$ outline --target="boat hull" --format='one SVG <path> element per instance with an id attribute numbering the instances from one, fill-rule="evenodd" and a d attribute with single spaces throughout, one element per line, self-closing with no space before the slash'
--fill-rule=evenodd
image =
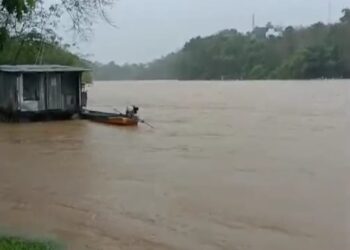
<path id="1" fill-rule="evenodd" d="M 84 111 L 82 114 L 82 118 L 96 122 L 112 125 L 119 126 L 137 126 L 139 121 L 137 117 L 133 118 L 131 118 L 121 114 L 117 114 L 101 112 L 93 111 Z"/>

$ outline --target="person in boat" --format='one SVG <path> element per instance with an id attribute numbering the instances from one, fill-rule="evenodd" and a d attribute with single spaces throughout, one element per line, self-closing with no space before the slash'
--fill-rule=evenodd
<path id="1" fill-rule="evenodd" d="M 132 105 L 134 106 L 128 106 L 126 110 L 126 114 L 125 115 L 130 118 L 138 118 L 137 116 L 138 110 L 139 112 L 139 107 Z"/>

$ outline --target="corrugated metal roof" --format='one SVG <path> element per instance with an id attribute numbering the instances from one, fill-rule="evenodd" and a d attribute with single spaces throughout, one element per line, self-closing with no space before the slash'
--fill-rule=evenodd
<path id="1" fill-rule="evenodd" d="M 80 72 L 89 71 L 91 70 L 79 67 L 75 67 L 59 65 L 0 65 L 0 71 L 7 72 L 34 72 L 32 73 L 39 72 Z"/>

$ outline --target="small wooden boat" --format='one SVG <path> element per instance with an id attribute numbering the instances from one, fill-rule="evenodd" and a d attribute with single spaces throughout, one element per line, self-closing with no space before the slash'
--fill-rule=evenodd
<path id="1" fill-rule="evenodd" d="M 102 123 L 113 125 L 122 126 L 137 126 L 139 121 L 139 119 L 137 116 L 133 117 L 129 117 L 123 114 L 110 113 L 104 112 L 94 111 L 88 110 L 84 110 L 81 115 L 83 119 L 86 119 L 97 122 Z"/>

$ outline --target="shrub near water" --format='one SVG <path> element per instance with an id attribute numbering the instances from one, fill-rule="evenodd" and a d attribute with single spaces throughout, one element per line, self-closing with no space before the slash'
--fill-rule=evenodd
<path id="1" fill-rule="evenodd" d="M 63 249 L 58 247 L 55 243 L 47 241 L 39 241 L 31 240 L 21 239 L 17 237 L 0 237 L 0 250 L 54 250 Z"/>

